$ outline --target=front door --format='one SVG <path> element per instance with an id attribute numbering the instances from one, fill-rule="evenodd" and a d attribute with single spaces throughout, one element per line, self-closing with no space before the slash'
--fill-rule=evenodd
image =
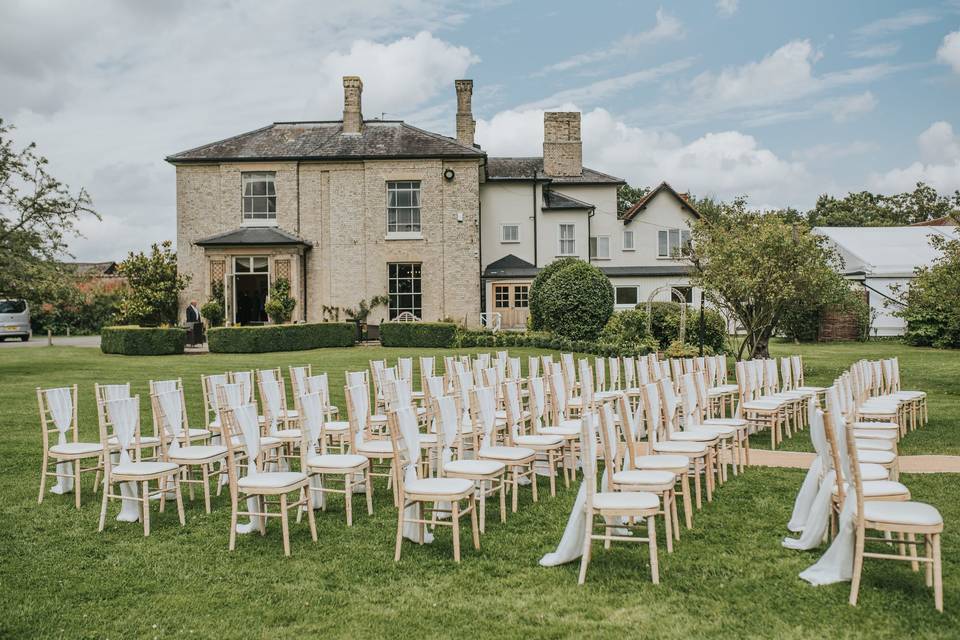
<path id="1" fill-rule="evenodd" d="M 522 283 L 494 283 L 493 288 L 493 311 L 501 314 L 501 328 L 505 330 L 526 329 L 529 308 L 529 282 Z"/>
<path id="2" fill-rule="evenodd" d="M 268 318 L 264 308 L 269 291 L 269 260 L 266 256 L 234 257 L 233 292 L 233 301 L 234 323 L 241 325 L 253 325 L 266 323 Z"/>

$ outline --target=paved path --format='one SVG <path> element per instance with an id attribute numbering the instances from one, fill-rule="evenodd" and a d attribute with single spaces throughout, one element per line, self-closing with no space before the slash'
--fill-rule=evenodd
<path id="1" fill-rule="evenodd" d="M 901 473 L 960 473 L 960 456 L 933 455 L 900 456 Z M 808 469 L 814 458 L 814 453 L 779 451 L 774 451 L 751 449 L 750 455 L 752 465 L 774 467 L 797 468 Z"/>
<path id="2" fill-rule="evenodd" d="M 100 336 L 54 336 L 52 339 L 54 346 L 70 346 L 100 348 Z M 37 347 L 43 347 L 48 345 L 48 341 L 46 335 L 34 335 L 30 341 L 26 342 L 21 342 L 20 340 L 8 339 L 0 342 L 0 349 L 24 347 L 24 348 Z"/>

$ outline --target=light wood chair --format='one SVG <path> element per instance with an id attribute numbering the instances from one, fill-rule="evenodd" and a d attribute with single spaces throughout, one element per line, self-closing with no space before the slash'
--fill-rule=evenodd
<path id="1" fill-rule="evenodd" d="M 368 473 L 374 477 L 387 478 L 388 487 L 392 487 L 395 506 L 399 503 L 400 498 L 397 489 L 393 447 L 388 434 L 374 433 L 370 412 L 370 397 L 368 387 L 363 382 L 344 388 L 350 429 L 353 439 L 351 443 L 351 453 L 361 455 L 369 459 L 371 467 Z M 352 381 L 357 382 L 359 377 Z"/>
<path id="2" fill-rule="evenodd" d="M 520 479 L 526 477 L 530 482 L 533 502 L 538 502 L 536 463 L 537 452 L 533 448 L 497 444 L 495 432 L 496 423 L 495 406 L 495 391 L 488 387 L 477 387 L 472 390 L 470 410 L 474 433 L 478 435 L 479 441 L 476 453 L 477 459 L 501 462 L 509 467 L 511 476 L 512 504 L 512 511 L 517 512 Z"/>
<path id="3" fill-rule="evenodd" d="M 181 402 L 183 406 L 182 419 L 182 424 L 183 428 L 181 438 L 182 443 L 188 439 L 191 443 L 208 444 L 213 435 L 210 429 L 204 428 L 194 428 L 190 426 L 186 410 L 185 402 Z M 178 391 L 180 395 L 181 401 L 184 399 L 182 378 L 166 380 L 149 380 L 149 387 L 151 396 L 172 391 Z M 158 436 L 160 432 L 160 426 L 156 422 L 156 415 L 154 415 L 153 433 Z"/>
<path id="4" fill-rule="evenodd" d="M 530 391 L 530 410 L 533 433 L 563 438 L 563 445 L 561 452 L 565 487 L 569 488 L 571 479 L 576 475 L 576 461 L 579 450 L 580 427 L 579 420 L 570 420 L 561 424 L 547 407 L 547 385 L 542 377 L 534 377 L 529 379 L 528 384 Z"/>
<path id="5" fill-rule="evenodd" d="M 523 447 L 532 449 L 537 452 L 538 464 L 541 468 L 546 468 L 549 480 L 551 497 L 556 497 L 556 472 L 558 464 L 562 463 L 565 440 L 562 436 L 539 433 L 527 433 L 531 431 L 530 420 L 530 413 L 521 409 L 520 386 L 517 381 L 507 381 L 502 384 L 502 392 L 506 409 L 506 442 L 508 447 Z"/>
<path id="6" fill-rule="evenodd" d="M 94 388 L 97 405 L 98 427 L 107 429 L 108 435 L 108 443 L 110 450 L 116 452 L 119 448 L 118 439 L 113 432 L 114 428 L 106 408 L 106 402 L 114 400 L 123 399 L 132 397 L 130 391 L 130 383 L 116 384 L 105 384 L 95 383 Z M 143 460 L 157 460 L 159 455 L 160 443 L 158 435 L 155 431 L 152 435 L 145 435 L 141 434 L 140 439 L 141 455 Z"/>
<path id="7" fill-rule="evenodd" d="M 78 510 L 81 505 L 81 483 L 83 473 L 95 472 L 94 489 L 96 493 L 103 467 L 103 445 L 98 442 L 80 442 L 77 415 L 77 384 L 70 387 L 53 389 L 36 389 L 41 425 L 43 452 L 38 504 L 42 504 L 45 494 L 47 476 L 57 477 L 57 484 L 54 488 L 55 493 L 74 491 L 75 505 Z M 96 459 L 93 467 L 82 467 L 82 461 L 91 458 Z M 56 443 L 51 445 L 51 434 L 55 434 Z M 50 471 L 50 463 L 56 463 L 55 471 Z"/>
<path id="8" fill-rule="evenodd" d="M 700 429 L 687 425 L 681 426 L 679 414 L 680 399 L 673 393 L 673 382 L 663 378 L 659 383 L 660 396 L 663 415 L 664 433 L 664 443 L 682 443 L 686 442 L 702 444 L 708 448 L 704 468 L 706 493 L 708 502 L 712 502 L 712 492 L 720 476 L 717 463 L 721 437 L 719 433 L 712 429 Z M 728 431 L 724 436 L 729 437 Z"/>

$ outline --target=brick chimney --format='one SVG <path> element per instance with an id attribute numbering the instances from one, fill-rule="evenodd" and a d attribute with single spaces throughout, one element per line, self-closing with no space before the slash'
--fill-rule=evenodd
<path id="1" fill-rule="evenodd" d="M 455 81 L 455 86 L 457 97 L 456 130 L 456 137 L 459 143 L 469 146 L 474 146 L 475 122 L 472 115 L 472 101 L 473 81 L 470 79 L 460 79 Z"/>
<path id="2" fill-rule="evenodd" d="M 343 76 L 344 99 L 343 120 L 343 133 L 348 134 L 360 134 L 363 126 L 363 119 L 361 111 L 361 97 L 363 84 L 360 78 L 356 76 Z"/>
<path id="3" fill-rule="evenodd" d="M 544 172 L 549 176 L 568 177 L 582 175 L 581 113 L 577 112 L 544 112 L 544 137 L 543 150 Z"/>

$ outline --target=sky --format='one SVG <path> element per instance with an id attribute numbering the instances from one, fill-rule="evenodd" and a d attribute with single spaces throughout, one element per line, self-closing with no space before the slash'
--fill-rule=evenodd
<path id="1" fill-rule="evenodd" d="M 364 117 L 397 119 L 450 136 L 455 132 L 455 78 L 473 78 L 477 142 L 491 155 L 541 155 L 543 110 L 580 110 L 583 114 L 584 164 L 646 187 L 666 180 L 680 190 L 727 200 L 745 194 L 752 206 L 811 208 L 820 194 L 843 195 L 849 191 L 902 192 L 922 179 L 946 194 L 960 188 L 960 2 L 704 0 L 698 2 L 473 0 L 464 3 L 427 0 L 273 1 L 0 0 L 0 118 L 16 127 L 12 135 L 18 147 L 35 140 L 57 178 L 89 192 L 102 219 L 81 222 L 83 236 L 69 242 L 77 260 L 118 260 L 157 241 L 175 238 L 175 171 L 164 156 L 280 121 L 340 119 L 342 110 L 342 75 L 362 76 Z"/>

